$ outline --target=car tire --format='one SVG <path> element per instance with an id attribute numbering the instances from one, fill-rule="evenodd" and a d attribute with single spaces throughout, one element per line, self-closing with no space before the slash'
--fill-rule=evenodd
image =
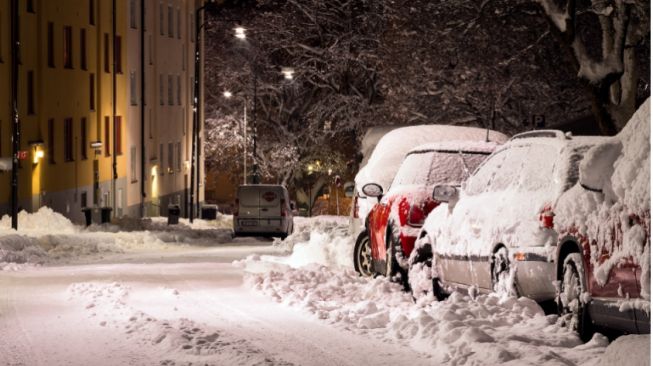
<path id="1" fill-rule="evenodd" d="M 491 268 L 492 289 L 496 293 L 503 296 L 511 296 L 518 297 L 518 292 L 514 278 L 514 275 L 509 258 L 508 250 L 506 247 L 500 246 L 494 253 L 492 257 Z"/>
<path id="2" fill-rule="evenodd" d="M 449 295 L 445 292 L 439 278 L 433 276 L 433 266 L 434 264 L 432 248 L 431 244 L 425 244 L 420 247 L 415 247 L 414 252 L 409 263 L 408 276 L 408 280 L 413 298 L 417 302 L 422 299 L 432 295 L 437 301 L 444 301 Z M 425 282 L 429 282 L 429 286 L 425 286 Z"/>
<path id="3" fill-rule="evenodd" d="M 394 226 L 392 223 L 388 223 L 386 237 L 386 263 L 385 276 L 394 281 L 395 280 L 402 285 L 405 291 L 410 291 L 410 285 L 408 279 L 408 273 L 407 269 L 402 267 L 397 260 L 395 253 L 402 251 L 401 243 L 399 242 L 399 238 L 394 236 Z"/>
<path id="4" fill-rule="evenodd" d="M 374 268 L 372 259 L 371 246 L 369 237 L 367 232 L 363 231 L 358 237 L 355 244 L 354 249 L 353 257 L 354 265 L 355 270 L 362 276 L 367 277 L 374 277 Z"/>
<path id="5" fill-rule="evenodd" d="M 591 339 L 593 332 L 590 315 L 586 304 L 583 298 L 587 290 L 583 274 L 584 270 L 581 254 L 576 252 L 568 254 L 564 259 L 561 274 L 559 290 L 556 299 L 558 307 L 558 312 L 562 325 L 578 333 L 579 336 L 585 343 Z"/>

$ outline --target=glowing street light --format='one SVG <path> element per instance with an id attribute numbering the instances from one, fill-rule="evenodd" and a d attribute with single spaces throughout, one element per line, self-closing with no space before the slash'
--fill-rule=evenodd
<path id="1" fill-rule="evenodd" d="M 282 69 L 281 73 L 283 74 L 285 79 L 290 80 L 294 79 L 293 78 L 294 73 L 294 69 L 286 67 L 287 68 L 282 68 Z"/>
<path id="2" fill-rule="evenodd" d="M 229 91 L 224 91 L 223 94 L 224 97 L 226 98 L 230 98 L 234 95 Z"/>
<path id="3" fill-rule="evenodd" d="M 235 36 L 236 38 L 241 39 L 246 39 L 245 28 L 240 26 L 235 28 L 234 27 Z"/>

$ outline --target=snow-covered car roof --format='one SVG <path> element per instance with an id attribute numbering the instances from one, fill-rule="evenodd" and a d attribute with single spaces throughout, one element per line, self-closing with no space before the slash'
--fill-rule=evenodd
<path id="1" fill-rule="evenodd" d="M 491 153 L 501 144 L 493 141 L 462 141 L 447 141 L 424 144 L 410 150 L 408 154 L 430 151 L 457 151 L 468 152 Z"/>
<path id="2" fill-rule="evenodd" d="M 427 143 L 457 140 L 482 141 L 490 140 L 498 143 L 502 143 L 508 140 L 508 136 L 496 131 L 481 128 L 443 125 L 419 125 L 400 128 L 389 132 L 382 137 L 377 144 L 368 162 L 358 173 L 355 178 L 356 186 L 360 193 L 361 187 L 368 183 L 378 183 L 386 192 L 389 187 L 405 155 L 415 147 Z"/>

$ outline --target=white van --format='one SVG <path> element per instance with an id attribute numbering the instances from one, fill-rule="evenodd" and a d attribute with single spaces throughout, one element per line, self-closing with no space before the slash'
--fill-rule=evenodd
<path id="1" fill-rule="evenodd" d="M 233 216 L 233 224 L 234 236 L 275 236 L 284 238 L 293 232 L 293 210 L 286 187 L 279 185 L 269 185 L 261 184 L 259 185 L 241 185 L 238 189 Z"/>

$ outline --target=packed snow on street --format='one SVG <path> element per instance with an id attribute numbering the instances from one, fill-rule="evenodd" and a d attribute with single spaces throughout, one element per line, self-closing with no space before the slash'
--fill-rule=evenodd
<path id="1" fill-rule="evenodd" d="M 33 214 L 19 214 L 19 232 L 11 230 L 9 216 L 0 220 L 0 363 L 7 365 L 356 365 L 458 365 L 467 364 L 610 365 L 626 356 L 630 365 L 649 364 L 650 335 L 622 336 L 612 343 L 600 333 L 584 345 L 573 332 L 556 324 L 556 315 L 545 315 L 535 302 L 527 299 L 455 294 L 445 301 L 418 305 L 400 286 L 381 277 L 373 279 L 359 277 L 351 267 L 353 238 L 349 237 L 346 217 L 296 218 L 296 232 L 283 241 L 252 238 L 231 238 L 231 217 L 167 226 L 164 218 L 120 221 L 111 225 L 79 227 L 46 207 Z"/>

